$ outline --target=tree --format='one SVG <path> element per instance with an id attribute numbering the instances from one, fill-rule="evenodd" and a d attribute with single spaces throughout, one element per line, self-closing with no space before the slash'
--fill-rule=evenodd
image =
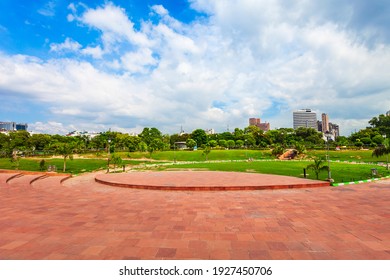
<path id="1" fill-rule="evenodd" d="M 45 146 L 49 144 L 51 139 L 50 135 L 44 134 L 34 134 L 30 136 L 28 140 L 28 146 L 35 150 L 43 151 L 45 147 Z"/>
<path id="2" fill-rule="evenodd" d="M 140 152 L 144 152 L 147 151 L 148 147 L 148 146 L 145 142 L 141 141 L 141 143 L 140 141 L 138 145 L 138 149 Z"/>
<path id="3" fill-rule="evenodd" d="M 224 147 L 222 148 L 227 148 L 227 141 L 223 139 L 222 139 L 218 141 L 219 146 Z"/>
<path id="4" fill-rule="evenodd" d="M 306 149 L 305 145 L 304 145 L 300 143 L 296 143 L 294 146 L 300 156 L 302 153 L 302 155 L 306 153 Z"/>
<path id="5" fill-rule="evenodd" d="M 157 138 L 156 138 L 152 140 L 148 146 L 148 150 L 150 154 L 150 159 L 152 156 L 152 154 L 154 151 L 161 150 L 163 146 L 163 143 L 161 139 Z"/>
<path id="6" fill-rule="evenodd" d="M 273 156 L 278 157 L 284 153 L 284 149 L 283 147 L 279 145 L 275 145 L 275 146 L 271 153 Z"/>
<path id="7" fill-rule="evenodd" d="M 377 129 L 381 135 L 385 135 L 388 137 L 390 137 L 390 116 L 384 115 L 382 114 L 377 117 L 372 118 L 369 122 L 369 123 L 372 127 Z"/>
<path id="8" fill-rule="evenodd" d="M 148 145 L 155 139 L 162 139 L 162 133 L 156 128 L 149 128 L 145 127 L 139 136 L 142 140 L 144 142 Z"/>
<path id="9" fill-rule="evenodd" d="M 379 146 L 375 148 L 372 154 L 372 156 L 380 157 L 381 156 L 386 155 L 386 169 L 389 170 L 389 162 L 388 158 L 390 153 L 390 149 L 389 140 L 390 139 L 386 138 L 382 145 Z"/>
<path id="10" fill-rule="evenodd" d="M 112 153 L 111 160 L 109 160 L 113 163 L 114 167 L 114 169 L 113 167 L 114 171 L 115 173 L 116 166 L 122 164 L 122 162 L 123 162 L 121 157 L 118 155 L 114 153 L 113 155 Z"/>
<path id="11" fill-rule="evenodd" d="M 212 149 L 213 148 L 217 147 L 218 143 L 216 140 L 210 140 L 208 143 L 208 147 L 209 145 Z"/>
<path id="12" fill-rule="evenodd" d="M 186 145 L 188 148 L 193 150 L 197 143 L 193 139 L 189 138 L 188 140 L 187 138 Z"/>
<path id="13" fill-rule="evenodd" d="M 72 143 L 58 143 L 55 148 L 56 153 L 60 154 L 63 158 L 64 161 L 63 166 L 63 172 L 67 171 L 66 170 L 66 161 L 69 157 L 70 160 L 73 160 L 74 146 Z"/>
<path id="14" fill-rule="evenodd" d="M 202 129 L 195 129 L 191 134 L 191 139 L 195 140 L 195 141 L 199 147 L 203 145 L 203 144 L 207 144 L 207 137 L 206 132 Z"/>
<path id="15" fill-rule="evenodd" d="M 308 169 L 310 169 L 314 171 L 316 175 L 316 179 L 318 180 L 319 179 L 319 175 L 321 171 L 328 171 L 329 169 L 330 168 L 326 165 L 326 161 L 322 158 L 314 158 L 314 163 L 308 165 L 307 168 Z"/>
<path id="16" fill-rule="evenodd" d="M 235 147 L 235 141 L 231 139 L 232 140 L 227 140 L 227 146 L 230 150 L 231 149 Z"/>
<path id="17" fill-rule="evenodd" d="M 17 150 L 13 150 L 12 155 L 10 159 L 10 160 L 14 165 L 16 170 L 18 170 L 19 169 L 20 157 L 18 154 L 18 151 Z"/>
<path id="18" fill-rule="evenodd" d="M 207 144 L 202 153 L 202 156 L 203 154 L 206 158 L 206 161 L 208 161 L 208 155 L 209 155 L 211 151 L 211 147 L 208 145 Z"/>

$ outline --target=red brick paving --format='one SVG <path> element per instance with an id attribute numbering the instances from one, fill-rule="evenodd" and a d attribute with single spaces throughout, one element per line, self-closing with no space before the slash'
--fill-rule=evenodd
<path id="1" fill-rule="evenodd" d="M 0 259 L 385 259 L 390 260 L 390 180 L 345 187 L 304 188 L 296 189 L 197 192 L 191 191 L 166 191 L 119 188 L 99 184 L 94 181 L 95 174 L 89 174 L 69 179 L 61 184 L 62 176 L 41 178 L 30 184 L 35 175 L 26 175 L 7 181 L 9 175 L 0 174 Z"/>
<path id="2" fill-rule="evenodd" d="M 284 176 L 269 175 L 265 174 L 241 173 L 235 172 L 189 171 L 172 171 L 170 172 L 141 172 L 114 174 L 98 174 L 95 179 L 97 182 L 113 186 L 142 189 L 165 190 L 182 190 L 186 191 L 197 190 L 202 190 L 206 191 L 215 190 L 252 190 L 271 189 L 294 188 L 323 187 L 331 185 L 327 182 Z"/>

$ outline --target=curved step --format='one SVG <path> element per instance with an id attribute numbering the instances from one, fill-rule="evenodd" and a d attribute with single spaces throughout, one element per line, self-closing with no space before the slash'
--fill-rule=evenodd
<path id="1" fill-rule="evenodd" d="M 0 187 L 8 187 L 8 185 L 9 187 L 8 182 L 11 180 L 16 177 L 21 176 L 21 174 L 19 173 L 0 173 Z"/>
<path id="2" fill-rule="evenodd" d="M 46 176 L 46 174 L 20 174 L 20 176 L 16 176 L 9 180 L 7 182 L 8 185 L 14 188 L 21 188 L 30 187 L 32 183 L 40 178 Z"/>
<path id="3" fill-rule="evenodd" d="M 33 187 L 36 188 L 40 188 L 57 187 L 61 187 L 63 182 L 71 177 L 71 175 L 61 175 L 51 176 L 48 175 L 37 178 L 32 182 L 31 182 Z"/>

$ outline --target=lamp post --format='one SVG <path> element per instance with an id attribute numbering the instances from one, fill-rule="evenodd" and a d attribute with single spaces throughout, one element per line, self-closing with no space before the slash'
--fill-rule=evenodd
<path id="1" fill-rule="evenodd" d="M 248 159 L 247 150 L 247 139 L 245 139 L 245 143 L 246 155 L 246 159 Z"/>
<path id="2" fill-rule="evenodd" d="M 108 141 L 108 147 L 107 156 L 108 154 L 107 161 L 107 173 L 109 173 L 110 156 L 110 144 L 111 140 L 109 138 Z"/>
<path id="3" fill-rule="evenodd" d="M 387 134 L 385 134 L 383 135 L 384 139 L 384 145 L 386 149 L 389 149 L 389 137 L 388 139 Z M 390 154 L 386 153 L 386 169 L 389 170 L 389 158 L 388 160 L 389 155 Z"/>
<path id="4" fill-rule="evenodd" d="M 327 132 L 326 130 L 325 134 L 327 141 L 327 154 L 326 158 L 327 156 L 328 168 L 328 179 L 326 179 L 330 182 L 334 181 L 333 180 L 331 177 L 330 163 L 329 148 L 329 142 L 331 135 L 328 130 Z"/>
<path id="5" fill-rule="evenodd" d="M 176 142 L 174 142 L 174 163 L 176 163 L 176 152 L 175 154 L 176 148 Z"/>

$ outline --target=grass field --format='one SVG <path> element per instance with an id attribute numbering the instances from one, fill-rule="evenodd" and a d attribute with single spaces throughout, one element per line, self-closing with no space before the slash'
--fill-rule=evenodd
<path id="1" fill-rule="evenodd" d="M 158 170 L 191 169 L 198 169 L 216 171 L 254 172 L 268 174 L 283 175 L 303 178 L 304 169 L 312 162 L 310 161 L 257 161 L 247 162 L 222 162 L 221 163 L 209 162 L 185 164 L 179 164 L 171 166 L 160 166 Z M 390 175 L 390 173 L 385 167 L 368 164 L 351 164 L 335 162 L 330 163 L 332 177 L 335 181 L 337 183 L 368 179 L 372 178 L 371 172 L 371 168 L 375 168 L 378 170 L 379 176 L 385 176 Z M 315 173 L 311 170 L 307 170 L 307 178 L 312 179 L 316 179 Z M 327 180 L 327 172 L 325 171 L 320 173 L 319 180 Z"/>
<path id="2" fill-rule="evenodd" d="M 149 153 L 133 152 L 135 153 L 122 152 L 118 153 L 124 160 L 124 164 L 129 168 L 143 164 L 148 168 L 148 164 L 153 164 L 165 162 L 195 162 L 177 165 L 162 166 L 157 169 L 164 170 L 168 168 L 193 169 L 202 169 L 226 171 L 251 172 L 284 175 L 299 177 L 303 177 L 303 170 L 310 163 L 310 159 L 314 157 L 324 157 L 328 152 L 323 150 L 315 151 L 307 151 L 306 158 L 302 161 L 265 161 L 263 160 L 274 159 L 270 150 L 212 150 L 208 157 L 208 163 L 201 150 L 196 151 L 168 151 L 156 152 L 152 154 L 151 159 Z M 390 174 L 384 167 L 375 165 L 376 163 L 387 161 L 385 156 L 378 158 L 371 156 L 372 151 L 366 150 L 357 150 L 337 151 L 331 150 L 329 154 L 331 161 L 331 166 L 332 178 L 337 182 L 341 182 L 352 181 L 371 178 L 371 168 L 377 168 L 380 176 L 385 176 Z M 94 154 L 83 155 L 72 160 L 67 160 L 67 173 L 77 174 L 94 171 L 107 168 L 107 155 L 103 153 L 98 155 Z M 40 158 L 20 158 L 18 170 L 39 171 L 39 166 Z M 47 158 L 45 161 L 45 166 L 52 165 L 56 166 L 58 172 L 62 172 L 63 163 L 63 159 L 59 158 Z M 9 159 L 2 158 L 0 161 L 0 169 L 16 169 L 15 163 L 11 163 Z M 313 171 L 307 170 L 308 178 L 315 179 Z M 327 171 L 320 174 L 321 181 L 327 179 Z M 255 161 L 245 161 L 250 157 Z M 354 162 L 363 163 L 368 164 L 351 164 Z M 212 161 L 230 161 L 218 163 Z M 348 160 L 349 164 L 342 162 Z M 238 160 L 241 162 L 232 162 Z"/>
<path id="3" fill-rule="evenodd" d="M 134 152 L 132 153 L 122 152 L 118 153 L 124 158 L 128 157 L 132 159 L 140 159 L 145 158 L 164 161 L 164 160 L 171 161 L 189 161 L 205 161 L 206 159 L 204 155 L 202 155 L 203 150 L 198 150 L 196 151 L 161 151 L 153 153 L 151 157 L 149 153 Z M 273 157 L 270 150 L 212 150 L 208 156 L 208 160 L 244 160 L 249 158 L 258 159 L 273 159 Z M 372 150 L 339 150 L 341 151 L 330 150 L 329 155 L 331 160 L 367 162 L 386 162 L 386 157 L 384 156 L 377 158 L 372 156 Z M 306 153 L 307 158 L 326 156 L 327 152 L 326 150 L 311 150 Z M 107 157 L 104 153 L 102 156 Z"/>
<path id="4" fill-rule="evenodd" d="M 90 172 L 102 169 L 107 169 L 107 159 L 87 159 L 77 158 L 79 159 L 69 160 L 69 158 L 66 162 L 66 173 L 78 174 L 88 172 Z M 40 171 L 40 159 L 22 158 L 20 160 L 18 169 L 21 170 L 36 171 Z M 63 159 L 57 158 L 50 159 L 45 159 L 45 164 L 46 170 L 49 165 L 55 165 L 57 169 L 57 172 L 61 173 L 63 169 Z M 16 169 L 16 165 L 8 159 L 1 158 L 0 161 L 0 169 Z M 129 166 L 139 165 L 145 163 L 145 161 L 124 160 L 124 164 L 129 168 Z"/>

